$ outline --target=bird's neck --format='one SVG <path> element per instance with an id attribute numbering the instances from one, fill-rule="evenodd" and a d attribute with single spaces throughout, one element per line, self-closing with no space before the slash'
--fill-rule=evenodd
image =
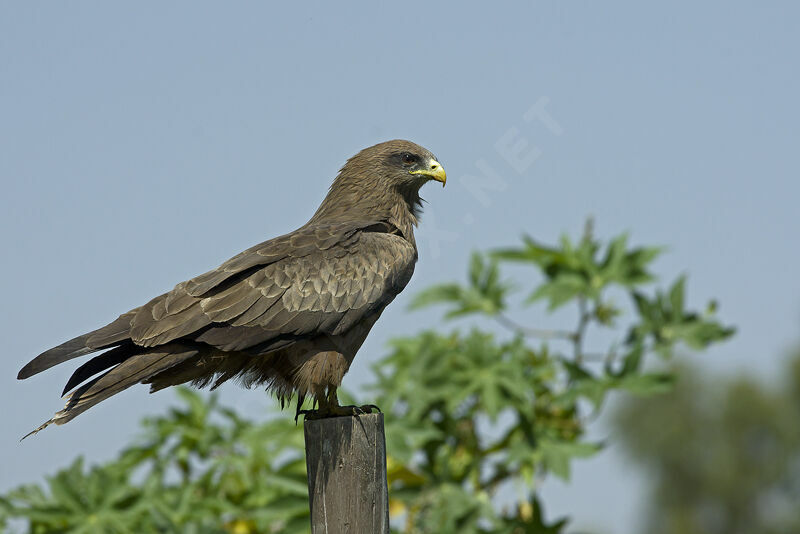
<path id="1" fill-rule="evenodd" d="M 327 222 L 343 222 L 348 221 L 371 222 L 387 222 L 396 227 L 408 241 L 416 247 L 414 228 L 418 222 L 418 218 L 421 207 L 421 200 L 417 191 L 402 191 L 390 188 L 382 190 L 380 195 L 372 194 L 364 194 L 363 190 L 351 189 L 345 186 L 330 191 L 308 224 Z"/>
<path id="2" fill-rule="evenodd" d="M 416 248 L 416 243 L 414 233 L 414 228 L 418 223 L 419 196 L 417 194 L 417 199 L 416 204 L 408 202 L 404 199 L 393 204 L 393 209 L 387 221 L 399 229 L 404 237 Z"/>

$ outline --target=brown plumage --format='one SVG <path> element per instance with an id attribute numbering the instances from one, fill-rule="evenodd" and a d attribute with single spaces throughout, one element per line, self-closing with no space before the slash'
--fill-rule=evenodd
<path id="1" fill-rule="evenodd" d="M 109 324 L 42 353 L 22 368 L 17 377 L 22 380 L 60 363 L 100 350 L 107 350 L 80 366 L 68 381 L 63 394 L 70 392 L 65 408 L 40 427 L 66 423 L 95 404 L 136 383 L 151 384 L 151 391 L 183 383 L 215 387 L 234 377 L 247 387 L 263 384 L 283 400 L 298 396 L 298 412 L 305 396 L 312 396 L 320 408 L 311 415 L 322 416 L 352 413 L 357 407 L 339 407 L 335 392 L 367 334 L 383 310 L 408 283 L 418 256 L 414 235 L 420 205 L 419 188 L 431 179 L 445 183 L 445 172 L 429 151 L 409 141 L 395 140 L 369 147 L 351 158 L 340 171 L 321 205 L 310 221 L 294 232 L 263 242 L 231 258 L 216 269 L 176 285 L 174 289 L 124 314 Z"/>

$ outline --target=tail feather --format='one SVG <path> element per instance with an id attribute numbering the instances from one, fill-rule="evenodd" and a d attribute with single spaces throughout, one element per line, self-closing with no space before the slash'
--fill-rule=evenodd
<path id="1" fill-rule="evenodd" d="M 67 422 L 96 404 L 125 389 L 173 366 L 197 354 L 198 350 L 185 347 L 167 346 L 155 351 L 138 355 L 124 361 L 109 371 L 85 384 L 71 394 L 65 408 L 56 414 L 53 421 L 57 424 L 62 424 Z M 170 349 L 178 350 L 170 353 Z"/>
<path id="2" fill-rule="evenodd" d="M 137 353 L 142 351 L 141 348 L 132 344 L 124 344 L 107 351 L 89 360 L 75 370 L 65 386 L 61 396 L 65 396 L 68 392 L 84 381 L 101 372 L 123 362 Z"/>
<path id="3" fill-rule="evenodd" d="M 132 311 L 122 315 L 111 323 L 99 329 L 77 337 L 44 352 L 37 356 L 22 368 L 17 375 L 17 379 L 25 379 L 61 363 L 102 349 L 111 347 L 129 339 L 130 321 L 136 310 Z"/>
<path id="4" fill-rule="evenodd" d="M 199 350 L 175 344 L 168 344 L 152 351 L 131 356 L 103 374 L 91 380 L 71 393 L 64 409 L 56 413 L 54 417 L 24 437 L 27 437 L 43 429 L 52 423 L 59 425 L 66 423 L 98 403 L 126 389 L 197 355 Z"/>

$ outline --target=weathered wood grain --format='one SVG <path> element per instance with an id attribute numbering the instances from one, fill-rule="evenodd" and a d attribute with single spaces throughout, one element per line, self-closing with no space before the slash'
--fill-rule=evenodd
<path id="1" fill-rule="evenodd" d="M 389 534 L 389 515 L 386 470 L 386 453 L 383 414 L 366 414 L 355 417 L 339 417 L 305 421 L 304 427 L 312 534 Z"/>

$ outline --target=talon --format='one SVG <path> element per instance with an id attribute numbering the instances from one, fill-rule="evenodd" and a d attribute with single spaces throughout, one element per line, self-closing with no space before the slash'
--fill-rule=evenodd
<path id="1" fill-rule="evenodd" d="M 296 420 L 302 414 L 306 420 L 314 420 L 332 417 L 349 416 L 355 416 L 376 412 L 381 413 L 380 408 L 373 404 L 367 404 L 359 406 L 352 405 L 344 406 L 339 405 L 336 393 L 336 388 L 330 388 L 325 396 L 319 395 L 315 396 L 315 402 L 319 402 L 319 409 L 313 410 L 298 410 Z"/>
<path id="2" fill-rule="evenodd" d="M 321 419 L 327 417 L 327 414 L 319 410 L 315 410 L 310 409 L 306 410 L 299 410 L 296 415 L 295 420 L 296 424 L 300 415 L 304 416 L 304 420 L 314 420 Z"/>

